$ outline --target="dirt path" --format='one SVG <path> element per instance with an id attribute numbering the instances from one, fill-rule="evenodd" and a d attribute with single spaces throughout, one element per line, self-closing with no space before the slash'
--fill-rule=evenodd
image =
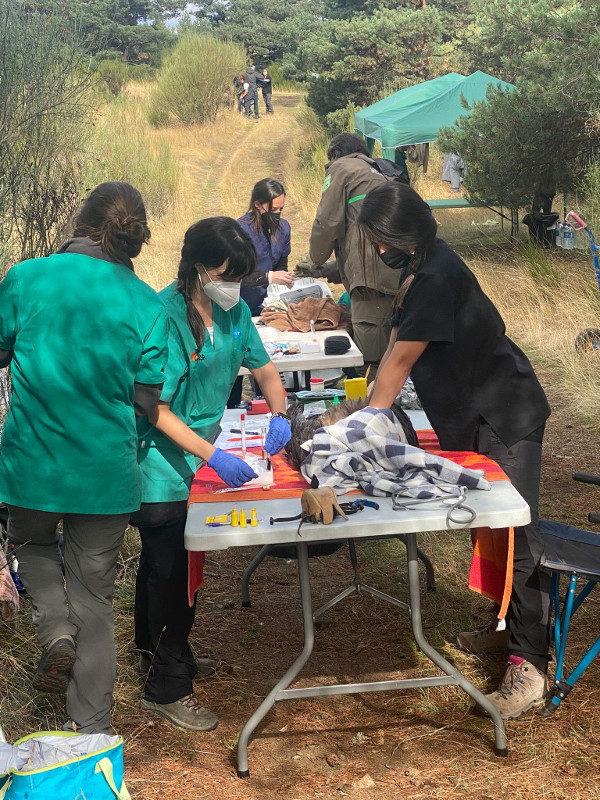
<path id="1" fill-rule="evenodd" d="M 258 119 L 241 119 L 234 113 L 221 123 L 226 141 L 202 143 L 202 148 L 195 143 L 188 143 L 184 146 L 173 143 L 172 147 L 181 160 L 188 180 L 193 184 L 195 193 L 194 204 L 195 218 L 224 214 L 237 218 L 247 210 L 252 188 L 257 181 L 266 177 L 272 177 L 286 184 L 286 168 L 295 161 L 298 141 L 303 132 L 297 118 L 303 102 L 302 95 L 295 93 L 277 94 L 273 115 L 263 115 Z M 292 228 L 292 253 L 289 264 L 295 263 L 295 258 L 306 251 L 310 227 L 302 217 L 292 194 L 287 194 L 284 215 Z M 258 99 L 262 110 L 262 98 Z"/>

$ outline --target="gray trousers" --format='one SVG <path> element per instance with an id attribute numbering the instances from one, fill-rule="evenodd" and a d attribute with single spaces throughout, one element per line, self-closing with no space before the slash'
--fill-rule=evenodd
<path id="1" fill-rule="evenodd" d="M 477 451 L 487 456 L 499 464 L 530 507 L 532 520 L 528 525 L 515 528 L 513 577 L 511 598 L 507 618 L 510 631 L 509 653 L 524 658 L 546 673 L 549 660 L 550 632 L 550 608 L 552 577 L 550 573 L 540 568 L 539 564 L 544 548 L 543 540 L 539 528 L 539 498 L 542 446 L 541 442 L 522 440 L 508 449 L 495 432 L 486 422 L 479 427 Z"/>
<path id="2" fill-rule="evenodd" d="M 66 711 L 81 733 L 110 732 L 112 695 L 116 671 L 116 658 L 112 601 L 118 555 L 130 515 L 66 514 L 32 510 L 9 505 L 8 539 L 18 548 L 19 574 L 31 599 L 33 620 L 39 645 L 43 648 L 59 636 L 70 635 L 76 639 L 77 657 L 70 679 L 66 697 Z M 56 525 L 63 519 L 63 554 L 59 553 Z"/>

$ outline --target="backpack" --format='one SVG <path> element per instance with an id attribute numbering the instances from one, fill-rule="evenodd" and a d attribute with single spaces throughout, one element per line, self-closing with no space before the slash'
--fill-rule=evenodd
<path id="1" fill-rule="evenodd" d="M 398 164 L 388 159 L 382 158 L 373 159 L 376 169 L 383 175 L 399 182 L 410 185 L 410 180 L 408 170 L 406 166 L 406 159 L 404 156 L 404 163 Z"/>

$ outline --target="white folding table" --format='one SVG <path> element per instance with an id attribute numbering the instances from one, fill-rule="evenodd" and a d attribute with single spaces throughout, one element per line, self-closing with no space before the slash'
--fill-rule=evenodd
<path id="1" fill-rule="evenodd" d="M 362 366 L 364 362 L 362 354 L 354 342 L 345 330 L 338 329 L 323 331 L 316 331 L 314 335 L 318 345 L 318 351 L 289 355 L 275 354 L 270 358 L 280 373 L 291 372 L 296 376 L 300 373 L 305 373 L 305 388 L 309 389 L 310 373 L 315 370 L 333 369 Z M 305 333 L 288 331 L 281 332 L 273 328 L 262 325 L 255 325 L 263 342 L 292 343 L 312 342 L 314 336 L 310 333 Z M 350 347 L 346 353 L 340 354 L 324 355 L 324 340 L 330 336 L 342 336 L 348 339 Z M 246 375 L 250 372 L 242 366 L 237 375 Z M 298 379 L 295 377 L 298 386 L 293 387 L 297 390 L 300 388 Z M 253 318 L 253 323 L 257 323 L 259 318 Z"/>
<path id="2" fill-rule="evenodd" d="M 232 502 L 230 496 L 226 502 L 198 503 L 190 505 L 185 533 L 185 547 L 192 551 L 220 550 L 240 546 L 295 543 L 297 548 L 299 582 L 304 628 L 304 647 L 299 655 L 246 723 L 239 737 L 237 755 L 238 777 L 248 777 L 248 742 L 251 734 L 277 701 L 302 697 L 359 693 L 445 685 L 458 685 L 491 717 L 494 725 L 496 755 L 507 755 L 507 744 L 502 718 L 490 701 L 476 688 L 426 640 L 422 629 L 417 551 L 417 533 L 428 531 L 438 531 L 448 536 L 447 510 L 438 503 L 421 505 L 418 509 L 393 511 L 391 498 L 375 498 L 380 506 L 379 510 L 368 507 L 344 520 L 339 517 L 330 525 L 303 524 L 298 535 L 298 520 L 270 525 L 269 518 L 290 517 L 300 512 L 300 499 L 269 499 L 251 502 L 258 512 L 259 522 L 257 527 L 208 527 L 205 523 L 206 516 L 225 514 L 231 510 Z M 311 655 L 314 639 L 314 615 L 311 596 L 308 544 L 319 541 L 369 539 L 405 534 L 406 539 L 409 599 L 409 605 L 374 591 L 370 592 L 393 602 L 409 612 L 413 634 L 417 645 L 444 674 L 440 676 L 311 687 L 296 689 L 289 688 Z M 530 521 L 529 507 L 508 480 L 492 482 L 490 491 L 470 490 L 466 504 L 476 512 L 476 518 L 468 525 L 455 525 L 451 528 L 487 526 L 493 529 L 525 525 Z M 351 494 L 342 499 L 352 501 L 367 496 Z"/>

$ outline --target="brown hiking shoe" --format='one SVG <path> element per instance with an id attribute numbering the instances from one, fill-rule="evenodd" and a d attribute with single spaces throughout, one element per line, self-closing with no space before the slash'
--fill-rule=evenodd
<path id="1" fill-rule="evenodd" d="M 65 635 L 54 640 L 43 649 L 41 658 L 32 680 L 33 687 L 39 691 L 54 693 L 65 693 L 68 685 L 70 673 L 76 661 L 76 651 L 73 636 Z"/>
<path id="2" fill-rule="evenodd" d="M 208 710 L 202 707 L 198 699 L 192 694 L 168 704 L 159 704 L 142 697 L 140 707 L 144 710 L 152 711 L 162 716 L 169 721 L 177 728 L 195 731 L 212 731 L 218 726 L 218 718 Z"/>
<path id="3" fill-rule="evenodd" d="M 524 661 L 519 665 L 509 662 L 508 667 L 500 686 L 496 691 L 486 696 L 499 711 L 503 719 L 515 719 L 528 710 L 538 707 L 544 704 L 547 692 L 547 682 L 546 675 L 529 662 Z"/>
<path id="4" fill-rule="evenodd" d="M 456 642 L 458 649 L 468 653 L 477 654 L 507 652 L 511 632 L 507 629 L 498 632 L 494 623 L 489 627 L 481 630 L 466 632 L 461 632 L 458 636 Z"/>

